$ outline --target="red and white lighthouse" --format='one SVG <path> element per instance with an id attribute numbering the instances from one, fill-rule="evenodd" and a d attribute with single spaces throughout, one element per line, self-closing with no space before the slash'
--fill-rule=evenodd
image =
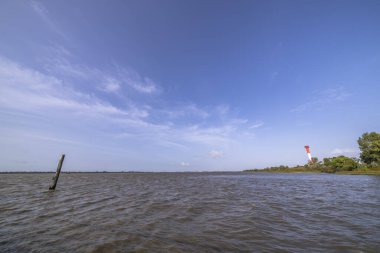
<path id="1" fill-rule="evenodd" d="M 310 152 L 310 148 L 307 144 L 305 147 L 309 160 L 309 163 L 313 163 L 312 157 Z"/>

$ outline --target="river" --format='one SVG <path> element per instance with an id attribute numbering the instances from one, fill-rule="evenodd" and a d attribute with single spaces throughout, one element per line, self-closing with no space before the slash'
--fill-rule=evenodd
<path id="1" fill-rule="evenodd" d="M 53 174 L 0 174 L 0 252 L 380 252 L 380 176 L 368 176 L 320 174 L 292 174 L 242 173 L 81 173 L 61 174 L 56 191 L 49 191 L 48 187 Z"/>

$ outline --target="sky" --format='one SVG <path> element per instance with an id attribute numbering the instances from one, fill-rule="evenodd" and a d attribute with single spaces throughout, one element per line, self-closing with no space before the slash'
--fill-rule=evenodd
<path id="1" fill-rule="evenodd" d="M 214 1 L 148 0 L 26 1 L 2 0 L 0 4 L 0 171 L 54 171 L 61 154 L 66 154 L 63 170 L 72 171 L 234 171 L 272 166 L 305 164 L 308 159 L 303 145 L 309 145 L 313 156 L 322 158 L 343 155 L 355 157 L 359 155 L 357 140 L 364 132 L 380 131 L 380 1 L 299 1 L 295 0 L 267 1 Z"/>

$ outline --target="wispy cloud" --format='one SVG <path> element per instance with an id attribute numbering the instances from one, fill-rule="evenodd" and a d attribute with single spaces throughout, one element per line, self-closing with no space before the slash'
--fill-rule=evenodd
<path id="1" fill-rule="evenodd" d="M 110 93 L 117 93 L 120 89 L 120 84 L 118 80 L 114 78 L 110 77 L 107 77 L 104 81 L 99 87 L 100 90 Z"/>
<path id="2" fill-rule="evenodd" d="M 219 150 L 212 150 L 209 152 L 209 156 L 213 158 L 219 158 L 223 156 L 224 154 L 224 152 Z"/>
<path id="3" fill-rule="evenodd" d="M 86 80 L 103 80 L 108 77 L 105 73 L 95 68 L 91 68 L 83 64 L 74 63 L 70 61 L 68 57 L 64 57 L 59 55 L 52 57 L 47 57 L 45 60 L 45 69 L 52 74 L 69 78 L 76 78 Z"/>
<path id="4" fill-rule="evenodd" d="M 36 13 L 42 17 L 46 19 L 48 14 L 48 11 L 43 4 L 37 1 L 32 1 L 30 2 L 31 6 Z"/>
<path id="5" fill-rule="evenodd" d="M 59 109 L 67 110 L 85 115 L 92 115 L 96 114 L 111 115 L 136 116 L 136 108 L 131 108 L 130 110 L 119 108 L 93 95 L 85 94 L 64 85 L 63 81 L 53 76 L 46 75 L 40 72 L 26 68 L 4 58 L 0 58 L 0 90 L 2 94 L 0 98 L 0 106 L 15 109 L 34 112 Z M 145 113 L 140 113 L 140 116 L 145 116 Z"/>
<path id="6" fill-rule="evenodd" d="M 232 141 L 231 136 L 236 132 L 236 128 L 231 125 L 224 125 L 216 127 L 201 127 L 196 125 L 183 129 L 182 139 L 188 142 L 194 143 L 198 143 L 206 145 L 217 145 L 219 146 L 226 145 Z"/>
<path id="7" fill-rule="evenodd" d="M 190 163 L 186 162 L 182 162 L 181 161 L 180 166 L 185 167 L 189 167 L 190 165 Z"/>
<path id="8" fill-rule="evenodd" d="M 205 110 L 194 104 L 189 104 L 187 105 L 179 105 L 173 108 L 162 110 L 162 113 L 168 116 L 169 118 L 174 119 L 185 117 L 194 116 L 199 118 L 204 119 L 208 118 L 211 114 Z"/>
<path id="9" fill-rule="evenodd" d="M 230 106 L 225 104 L 221 104 L 223 105 L 218 105 L 216 109 L 217 113 L 222 117 L 223 117 L 229 114 L 230 110 Z"/>
<path id="10" fill-rule="evenodd" d="M 68 40 L 68 36 L 57 26 L 50 15 L 49 11 L 46 7 L 45 5 L 44 5 L 40 2 L 33 0 L 29 2 L 32 9 L 41 19 L 51 30 L 63 38 L 67 40 Z"/>
<path id="11" fill-rule="evenodd" d="M 158 92 L 158 85 L 152 80 L 148 77 L 142 76 L 137 72 L 131 69 L 127 69 L 118 65 L 119 64 L 114 64 L 117 70 L 120 79 L 130 87 L 139 92 L 147 94 L 152 94 Z"/>
<path id="12" fill-rule="evenodd" d="M 48 142 L 57 142 L 78 147 L 83 145 L 78 143 L 88 143 L 85 135 L 92 136 L 89 131 L 96 133 L 96 137 L 103 141 L 89 144 L 89 146 L 96 146 L 111 147 L 116 144 L 131 152 L 138 148 L 146 150 L 154 147 L 164 150 L 175 150 L 175 152 L 196 152 L 205 154 L 213 158 L 219 158 L 225 156 L 223 151 L 240 142 L 245 142 L 252 131 L 250 127 L 257 128 L 261 122 L 252 123 L 247 119 L 243 119 L 232 113 L 228 105 L 202 107 L 194 103 L 186 104 L 180 107 L 165 103 L 160 107 L 153 106 L 148 100 L 141 102 L 141 95 L 136 99 L 125 96 L 115 96 L 110 99 L 103 92 L 120 94 L 124 88 L 120 76 L 116 78 L 108 73 L 82 64 L 76 69 L 70 61 L 65 62 L 67 72 L 63 75 L 59 75 L 55 70 L 38 70 L 24 66 L 8 59 L 0 57 L 0 110 L 8 114 L 1 114 L 1 118 L 6 117 L 39 125 L 35 122 L 42 118 L 48 121 L 57 121 L 74 122 L 79 129 L 58 129 L 46 132 L 46 136 L 40 132 L 26 131 L 36 140 Z M 84 87 L 89 74 L 95 74 L 102 81 L 88 87 Z M 68 58 L 72 57 L 69 52 L 61 48 L 57 50 Z M 180 166 L 191 166 L 185 160 Z M 23 119 L 26 114 L 30 118 L 35 116 L 36 119 Z M 85 133 L 84 136 L 73 134 L 75 132 Z M 17 112 L 13 116 L 7 112 Z M 93 79 L 89 79 L 88 83 L 92 83 Z"/>
<path id="13" fill-rule="evenodd" d="M 46 49 L 52 54 L 42 59 L 46 70 L 51 74 L 64 78 L 68 78 L 82 80 L 91 84 L 96 84 L 96 87 L 100 90 L 109 93 L 116 93 L 120 94 L 123 88 L 127 89 L 128 88 L 138 93 L 149 95 L 154 94 L 159 92 L 159 87 L 150 77 L 143 76 L 136 71 L 119 65 L 115 63 L 112 64 L 111 68 L 107 71 L 92 67 L 82 63 L 67 49 L 58 45 Z"/>
<path id="14" fill-rule="evenodd" d="M 338 87 L 340 88 L 331 89 L 323 90 L 325 91 L 316 92 L 313 98 L 311 98 L 309 102 L 300 105 L 292 109 L 291 112 L 303 112 L 307 110 L 313 111 L 316 110 L 320 110 L 325 107 L 332 104 L 341 102 L 347 99 L 351 94 L 346 91 L 344 87 Z"/>
<path id="15" fill-rule="evenodd" d="M 359 153 L 360 152 L 356 149 L 352 148 L 336 148 L 330 153 L 333 155 L 355 155 Z"/>
<path id="16" fill-rule="evenodd" d="M 262 127 L 264 124 L 263 122 L 259 122 L 255 123 L 249 127 L 250 129 L 254 129 Z"/>

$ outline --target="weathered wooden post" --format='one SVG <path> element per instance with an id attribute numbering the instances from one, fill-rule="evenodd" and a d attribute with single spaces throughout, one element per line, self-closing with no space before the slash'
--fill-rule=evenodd
<path id="1" fill-rule="evenodd" d="M 59 161 L 55 176 L 52 179 L 52 183 L 49 188 L 49 190 L 55 190 L 58 180 L 62 166 L 65 156 L 65 154 L 62 154 L 60 161 Z"/>

